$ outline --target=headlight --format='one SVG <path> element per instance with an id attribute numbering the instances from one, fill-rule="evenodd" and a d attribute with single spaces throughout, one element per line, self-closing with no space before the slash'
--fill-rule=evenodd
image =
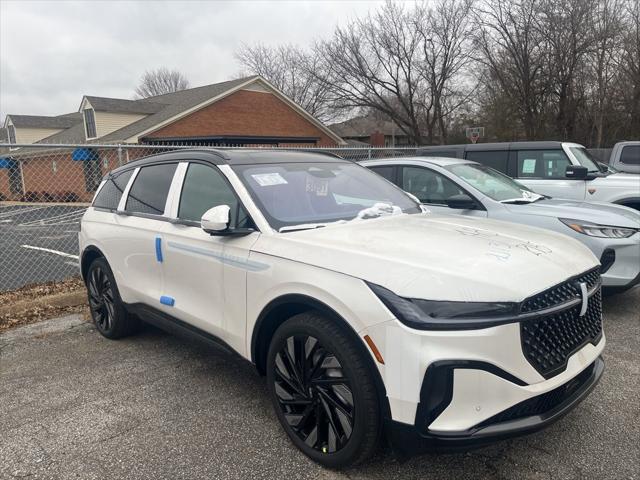
<path id="1" fill-rule="evenodd" d="M 409 299 L 398 296 L 389 290 L 376 284 L 366 283 L 373 292 L 385 305 L 399 321 L 413 328 L 428 330 L 443 330 L 484 328 L 510 322 L 518 314 L 518 304 L 509 302 L 461 302 L 435 301 L 419 299 Z"/>
<path id="2" fill-rule="evenodd" d="M 638 229 L 612 226 L 595 224 L 579 220 L 560 218 L 559 220 L 570 228 L 579 233 L 594 237 L 605 238 L 626 238 L 630 237 L 640 230 Z"/>

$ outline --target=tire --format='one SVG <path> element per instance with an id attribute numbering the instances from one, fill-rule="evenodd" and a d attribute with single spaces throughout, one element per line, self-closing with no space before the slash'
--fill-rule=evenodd
<path id="1" fill-rule="evenodd" d="M 318 313 L 306 312 L 295 316 L 284 322 L 276 331 L 270 345 L 267 360 L 267 379 L 269 392 L 279 420 L 294 444 L 311 459 L 329 468 L 340 468 L 359 464 L 371 457 L 378 447 L 381 429 L 381 410 L 372 372 L 355 339 L 348 335 L 337 323 Z"/>
<path id="2" fill-rule="evenodd" d="M 135 333 L 139 327 L 139 320 L 128 313 L 120 297 L 115 279 L 107 261 L 103 258 L 98 258 L 92 262 L 87 271 L 86 282 L 90 312 L 95 326 L 100 334 L 109 339 L 118 339 Z"/>

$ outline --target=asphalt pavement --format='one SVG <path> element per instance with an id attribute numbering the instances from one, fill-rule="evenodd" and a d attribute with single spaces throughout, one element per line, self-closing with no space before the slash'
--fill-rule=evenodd
<path id="1" fill-rule="evenodd" d="M 530 436 L 503 442 L 467 454 L 427 454 L 399 463 L 389 452 L 383 451 L 368 464 L 342 472 L 326 471 L 293 448 L 277 421 L 266 393 L 265 383 L 250 364 L 240 358 L 148 328 L 137 336 L 114 342 L 101 337 L 91 325 L 74 316 L 11 330 L 0 336 L 0 478 L 159 479 L 457 479 L 634 479 L 640 476 L 640 290 L 605 299 L 606 369 L 602 381 L 578 408 L 546 430 Z"/>
<path id="2" fill-rule="evenodd" d="M 80 227 L 80 219 L 87 207 L 72 205 L 21 204 L 23 205 L 0 205 L 0 291 L 18 288 L 28 284 L 62 280 L 78 274 L 78 234 Z"/>

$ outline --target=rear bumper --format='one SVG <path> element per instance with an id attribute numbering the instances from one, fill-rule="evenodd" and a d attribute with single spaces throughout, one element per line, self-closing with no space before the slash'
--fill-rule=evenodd
<path id="1" fill-rule="evenodd" d="M 427 451 L 442 451 L 471 450 L 493 442 L 524 435 L 540 430 L 555 422 L 574 408 L 590 393 L 600 380 L 604 370 L 604 360 L 599 357 L 577 376 L 550 392 L 520 403 L 488 419 L 477 426 L 465 431 L 451 432 L 434 432 L 429 430 L 423 431 L 417 426 L 389 420 L 385 424 L 387 438 L 393 450 L 402 457 Z M 530 415 L 522 412 L 532 411 L 532 402 L 541 401 L 544 395 L 548 395 L 549 409 Z"/>

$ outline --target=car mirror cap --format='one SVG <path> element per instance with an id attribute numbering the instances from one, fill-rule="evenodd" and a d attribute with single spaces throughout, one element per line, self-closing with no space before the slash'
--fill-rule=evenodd
<path id="1" fill-rule="evenodd" d="M 227 205 L 219 205 L 206 211 L 201 218 L 201 227 L 206 233 L 214 234 L 228 230 L 230 221 L 230 207 Z"/>
<path id="2" fill-rule="evenodd" d="M 565 170 L 565 177 L 569 179 L 583 180 L 587 179 L 589 173 L 588 168 L 580 165 L 568 165 Z"/>
<path id="3" fill-rule="evenodd" d="M 446 205 L 450 208 L 457 209 L 475 209 L 477 206 L 477 202 L 472 198 L 468 195 L 464 194 L 458 194 L 450 197 L 445 200 Z"/>

